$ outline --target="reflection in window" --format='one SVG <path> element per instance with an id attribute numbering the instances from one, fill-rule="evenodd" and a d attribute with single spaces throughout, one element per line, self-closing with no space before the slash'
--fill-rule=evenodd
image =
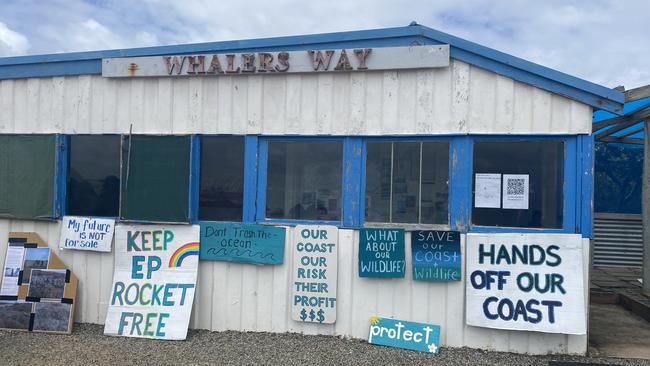
<path id="1" fill-rule="evenodd" d="M 489 141 L 475 142 L 474 147 L 473 179 L 475 185 L 476 174 L 520 174 L 529 176 L 528 209 L 498 208 L 481 208 L 473 207 L 472 214 L 472 221 L 474 225 L 512 227 L 543 228 L 561 228 L 563 223 L 564 141 L 539 140 L 537 141 Z M 497 201 L 496 206 L 504 206 Z M 477 197 L 473 197 L 473 203 Z"/>
<path id="2" fill-rule="evenodd" d="M 120 135 L 75 135 L 70 137 L 68 177 L 67 175 L 67 215 L 118 217 L 119 204 L 120 172 Z"/>
<path id="3" fill-rule="evenodd" d="M 342 143 L 338 141 L 270 141 L 268 149 L 268 164 L 266 206 L 266 217 L 279 219 L 327 220 L 339 221 L 341 216 Z"/>
<path id="4" fill-rule="evenodd" d="M 199 213 L 199 220 L 226 221 L 241 221 L 243 209 L 244 151 L 244 137 L 223 137 L 203 136 L 201 142 L 201 155 Z"/>
<path id="5" fill-rule="evenodd" d="M 375 141 L 366 143 L 365 222 L 429 224 L 448 224 L 449 143 L 445 141 L 411 142 L 396 142 Z"/>

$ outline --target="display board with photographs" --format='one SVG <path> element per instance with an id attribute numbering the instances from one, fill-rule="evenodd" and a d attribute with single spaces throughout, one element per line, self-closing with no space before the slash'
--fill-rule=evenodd
<path id="1" fill-rule="evenodd" d="M 8 239 L 8 248 L 3 271 L 2 284 L 0 288 L 0 328 L 40 332 L 45 332 L 71 334 L 78 281 L 76 277 L 36 233 L 20 232 L 11 232 Z"/>

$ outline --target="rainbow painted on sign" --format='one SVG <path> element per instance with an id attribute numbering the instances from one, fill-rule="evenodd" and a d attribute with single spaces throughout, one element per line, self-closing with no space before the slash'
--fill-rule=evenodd
<path id="1" fill-rule="evenodd" d="M 169 267 L 172 268 L 177 267 L 181 267 L 183 260 L 187 257 L 193 255 L 199 255 L 199 242 L 192 242 L 183 245 L 176 250 L 170 258 L 169 263 Z"/>

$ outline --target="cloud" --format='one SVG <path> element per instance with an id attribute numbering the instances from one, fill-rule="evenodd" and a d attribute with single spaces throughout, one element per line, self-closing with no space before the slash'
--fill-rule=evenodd
<path id="1" fill-rule="evenodd" d="M 0 56 L 13 55 L 21 55 L 26 53 L 30 46 L 28 39 L 23 34 L 16 32 L 12 30 L 4 23 L 0 21 Z"/>

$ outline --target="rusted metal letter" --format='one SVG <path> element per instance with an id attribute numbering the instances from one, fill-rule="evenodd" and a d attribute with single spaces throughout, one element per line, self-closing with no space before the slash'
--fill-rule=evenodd
<path id="1" fill-rule="evenodd" d="M 205 56 L 200 55 L 198 56 L 187 56 L 188 63 L 187 74 L 204 74 L 205 72 Z"/>
<path id="2" fill-rule="evenodd" d="M 367 70 L 367 67 L 366 62 L 367 58 L 372 51 L 372 49 L 371 48 L 368 48 L 364 49 L 354 49 L 354 52 L 359 62 L 359 66 L 356 68 L 359 70 Z"/>
<path id="3" fill-rule="evenodd" d="M 250 53 L 252 54 L 241 54 L 242 62 L 242 66 L 241 71 L 244 72 L 249 73 L 253 73 L 256 71 L 255 60 L 255 54 Z"/>
<path id="4" fill-rule="evenodd" d="M 347 71 L 352 70 L 352 66 L 351 65 L 345 49 L 342 49 L 339 58 L 338 62 L 334 69 L 338 71 L 342 71 L 340 70 Z"/>
<path id="5" fill-rule="evenodd" d="M 217 54 L 213 54 L 211 62 L 210 65 L 207 71 L 208 74 L 222 73 L 224 72 L 221 65 Z"/>
<path id="6" fill-rule="evenodd" d="M 240 69 L 238 66 L 237 69 L 234 69 L 234 63 L 235 55 L 233 54 L 227 54 L 226 56 L 227 62 L 227 66 L 226 73 L 239 73 Z"/>
<path id="7" fill-rule="evenodd" d="M 275 66 L 275 70 L 279 71 L 280 72 L 284 72 L 288 70 L 290 66 L 289 61 L 289 53 L 287 52 L 280 52 L 277 57 L 278 61 L 278 65 Z"/>
<path id="8" fill-rule="evenodd" d="M 164 56 L 163 59 L 164 59 L 168 75 L 172 75 L 173 71 L 175 70 L 177 75 L 180 75 L 182 68 L 184 62 L 186 58 L 185 56 L 177 57 L 179 56 Z"/>
<path id="9" fill-rule="evenodd" d="M 273 62 L 274 58 L 272 54 L 264 52 L 259 52 L 258 55 L 259 61 L 259 65 L 258 72 L 275 72 L 275 70 L 273 66 Z"/>
<path id="10" fill-rule="evenodd" d="M 314 71 L 318 71 L 321 66 L 325 72 L 328 70 L 334 51 L 330 50 L 325 51 L 325 57 L 321 51 L 317 51 L 309 50 L 308 52 L 311 57 Z"/>

